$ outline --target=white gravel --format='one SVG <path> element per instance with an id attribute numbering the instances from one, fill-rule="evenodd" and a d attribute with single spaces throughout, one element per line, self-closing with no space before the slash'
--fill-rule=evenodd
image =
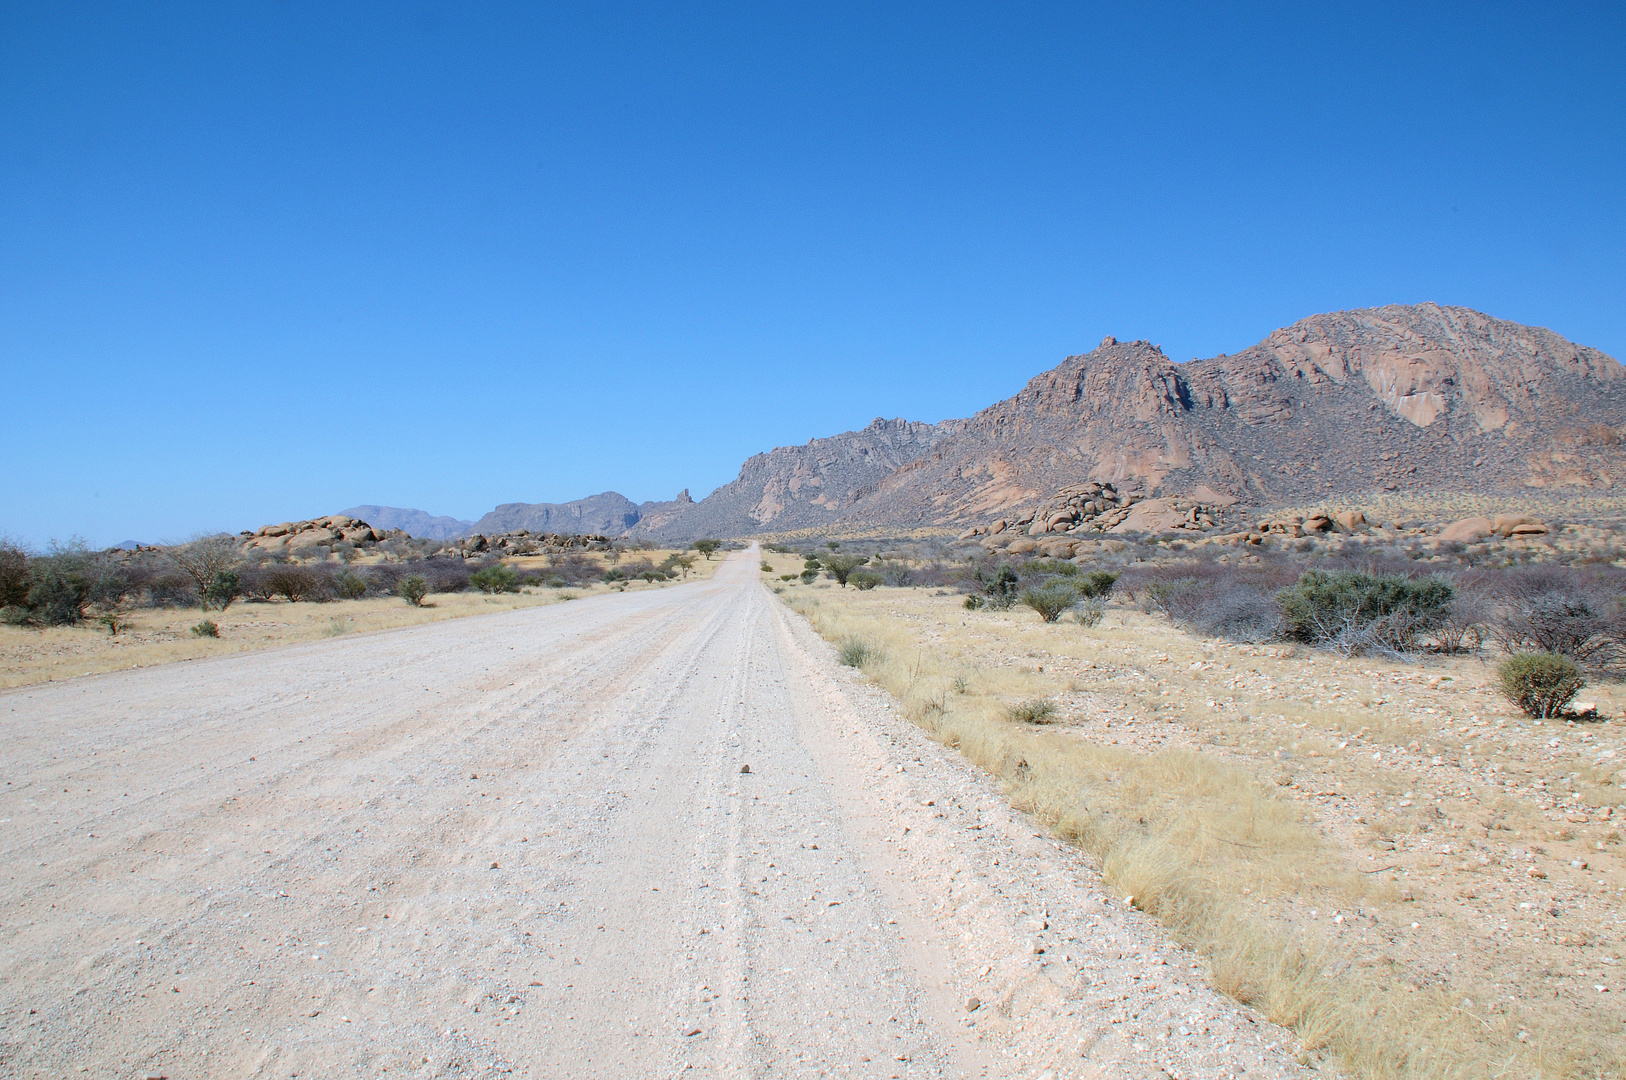
<path id="1" fill-rule="evenodd" d="M 1208 989 L 1202 969 L 1138 913 L 1105 896 L 1089 862 L 1010 810 L 988 779 L 924 737 L 759 584 L 754 549 L 699 583 L 0 693 L 0 913 L 0 1073 L 9 1076 L 533 1076 L 1196 1077 L 1297 1075 L 1292 1036 Z"/>

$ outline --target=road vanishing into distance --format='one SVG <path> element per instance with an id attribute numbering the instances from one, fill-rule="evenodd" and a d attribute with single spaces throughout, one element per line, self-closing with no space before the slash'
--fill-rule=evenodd
<path id="1" fill-rule="evenodd" d="M 11 1077 L 730 1077 L 1285 1076 L 1297 1073 L 1292 1036 L 1209 989 L 1202 966 L 1105 892 L 1088 861 L 1009 809 L 993 782 L 926 738 L 761 584 L 756 549 L 736 554 L 705 581 L 0 692 L 0 1075 Z"/>

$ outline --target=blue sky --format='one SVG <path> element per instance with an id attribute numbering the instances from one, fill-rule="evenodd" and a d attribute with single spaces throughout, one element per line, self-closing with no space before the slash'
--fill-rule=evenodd
<path id="1" fill-rule="evenodd" d="M 0 440 L 0 530 L 36 544 L 77 534 L 96 544 L 247 527 L 377 502 L 473 518 L 500 501 L 561 501 L 613 488 L 639 501 L 727 483 L 747 455 L 896 415 L 926 420 L 970 414 L 1107 334 L 1157 341 L 1177 360 L 1239 350 L 1305 314 L 1428 299 L 1537 324 L 1626 358 L 1626 6 L 1612 5 L 1238 5 L 326 4 L 0 5 Z"/>

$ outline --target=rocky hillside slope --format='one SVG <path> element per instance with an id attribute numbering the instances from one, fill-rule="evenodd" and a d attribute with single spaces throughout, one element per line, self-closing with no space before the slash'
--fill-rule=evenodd
<path id="1" fill-rule="evenodd" d="M 1504 493 L 1530 487 L 1606 488 L 1625 478 L 1626 370 L 1613 358 L 1541 328 L 1528 327 L 1458 307 L 1422 303 L 1312 315 L 1239 354 L 1175 364 L 1151 343 L 1111 340 L 1032 379 L 1020 393 L 965 420 L 932 425 L 895 421 L 751 458 L 737 480 L 661 526 L 665 536 L 727 535 L 817 527 L 969 525 L 1034 507 L 1058 490 L 1089 481 L 1108 482 L 1137 496 L 1188 494 L 1267 507 L 1387 490 Z"/>

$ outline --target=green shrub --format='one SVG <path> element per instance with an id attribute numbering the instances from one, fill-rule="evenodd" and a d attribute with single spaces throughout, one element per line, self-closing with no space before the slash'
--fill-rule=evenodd
<path id="1" fill-rule="evenodd" d="M 860 638 L 847 638 L 838 648 L 838 661 L 845 666 L 861 668 L 880 658 L 880 651 Z"/>
<path id="2" fill-rule="evenodd" d="M 189 629 L 192 635 L 199 638 L 220 638 L 220 627 L 212 620 L 203 620 Z"/>
<path id="3" fill-rule="evenodd" d="M 787 574 L 779 575 L 779 580 L 785 582 L 797 580 L 798 575 L 793 573 Z"/>
<path id="4" fill-rule="evenodd" d="M 1118 573 L 1101 570 L 1096 570 L 1079 576 L 1072 581 L 1082 596 L 1093 598 L 1105 598 L 1111 593 L 1119 577 Z"/>
<path id="5" fill-rule="evenodd" d="M 996 610 L 1006 610 L 1012 606 L 1017 596 L 1019 580 L 1019 576 L 1009 563 L 1001 562 L 993 572 L 987 573 L 979 569 L 973 579 L 981 586 L 987 606 Z"/>
<path id="6" fill-rule="evenodd" d="M 1099 597 L 1090 596 L 1081 600 L 1074 610 L 1074 617 L 1080 626 L 1087 628 L 1093 628 L 1101 622 L 1105 613 L 1105 601 Z"/>
<path id="7" fill-rule="evenodd" d="M 521 577 L 517 572 L 504 564 L 498 563 L 478 571 L 470 576 L 470 583 L 484 593 L 493 594 L 519 592 L 521 585 Z"/>
<path id="8" fill-rule="evenodd" d="M 772 563 L 765 560 L 760 561 L 760 568 L 763 573 L 772 573 L 775 569 Z"/>
<path id="9" fill-rule="evenodd" d="M 1564 656 L 1551 653 L 1518 654 L 1502 662 L 1498 670 L 1500 689 L 1504 696 L 1529 716 L 1545 719 L 1560 715 L 1585 683 L 1574 661 Z"/>
<path id="10" fill-rule="evenodd" d="M 46 626 L 76 625 L 83 621 L 85 608 L 89 602 L 89 585 L 82 572 L 50 561 L 36 571 L 33 584 L 28 593 L 28 605 L 34 621 Z"/>
<path id="11" fill-rule="evenodd" d="M 236 570 L 218 570 L 202 594 L 204 610 L 212 603 L 221 611 L 225 611 L 242 592 L 242 584 L 240 575 Z"/>
<path id="12" fill-rule="evenodd" d="M 654 582 L 667 580 L 667 575 L 658 570 L 650 569 L 639 573 L 637 577 L 648 582 Z"/>
<path id="13" fill-rule="evenodd" d="M 714 539 L 702 539 L 694 542 L 692 547 L 709 561 L 720 546 L 721 542 Z"/>
<path id="14" fill-rule="evenodd" d="M 617 582 L 625 580 L 626 576 L 625 572 L 618 568 L 611 568 L 603 572 L 602 580 L 606 582 Z"/>
<path id="15" fill-rule="evenodd" d="M 128 618 L 120 612 L 110 611 L 98 615 L 96 621 L 108 630 L 109 636 L 115 636 L 122 630 L 128 628 L 129 622 Z"/>
<path id="16" fill-rule="evenodd" d="M 868 570 L 859 569 L 852 572 L 847 580 L 856 588 L 863 591 L 871 590 L 885 581 L 881 574 Z"/>
<path id="17" fill-rule="evenodd" d="M 347 570 L 340 573 L 336 579 L 336 588 L 340 597 L 349 600 L 358 600 L 364 598 L 369 588 L 367 581 Z"/>
<path id="18" fill-rule="evenodd" d="M 987 600 L 982 596 L 973 594 L 965 597 L 963 605 L 967 610 L 977 610 L 985 606 Z"/>
<path id="19" fill-rule="evenodd" d="M 1054 623 L 1065 612 L 1074 606 L 1080 598 L 1080 592 L 1071 581 L 1063 578 L 1056 578 L 1036 588 L 1029 588 L 1022 591 L 1019 597 L 1023 603 L 1037 612 L 1045 623 Z"/>
<path id="20" fill-rule="evenodd" d="M 1297 582 L 1276 595 L 1282 616 L 1282 634 L 1290 639 L 1331 647 L 1351 656 L 1374 648 L 1384 651 L 1412 652 L 1417 637 L 1447 618 L 1455 592 L 1451 583 L 1438 577 L 1408 578 L 1402 575 L 1374 575 L 1350 571 L 1331 573 L 1309 570 Z"/>
<path id="21" fill-rule="evenodd" d="M 425 597 L 429 591 L 429 587 L 425 578 L 420 575 L 411 575 L 404 578 L 397 584 L 396 589 L 397 594 L 414 606 L 421 606 Z"/>
<path id="22" fill-rule="evenodd" d="M 25 608 L 30 587 L 29 555 L 19 544 L 0 537 L 0 608 Z"/>
<path id="23" fill-rule="evenodd" d="M 8 605 L 0 609 L 0 621 L 7 625 L 24 626 L 30 622 L 31 614 L 27 607 L 19 605 Z"/>
<path id="24" fill-rule="evenodd" d="M 1009 705 L 1006 710 L 1006 717 L 1013 721 L 1034 724 L 1048 723 L 1055 715 L 1056 709 L 1053 703 L 1041 698 Z"/>
<path id="25" fill-rule="evenodd" d="M 803 584 L 810 584 L 816 580 L 820 571 L 817 569 L 804 569 L 799 576 Z"/>

